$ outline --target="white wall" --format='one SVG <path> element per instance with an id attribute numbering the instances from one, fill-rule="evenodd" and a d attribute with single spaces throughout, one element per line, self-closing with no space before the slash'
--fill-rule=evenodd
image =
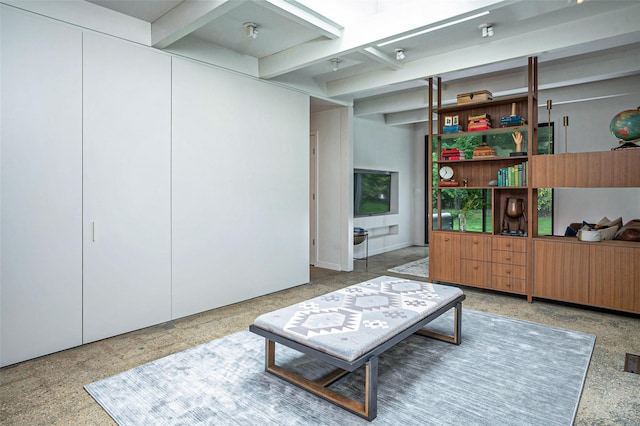
<path id="1" fill-rule="evenodd" d="M 353 158 L 352 131 L 352 108 L 346 107 L 341 107 L 311 114 L 311 132 L 317 132 L 317 234 L 316 242 L 317 252 L 317 259 L 315 266 L 329 269 L 349 271 L 353 269 L 353 252 L 352 239 L 353 229 L 353 207 L 352 203 L 353 185 Z"/>
<path id="2" fill-rule="evenodd" d="M 398 172 L 399 179 L 398 214 L 383 215 L 354 218 L 353 225 L 367 229 L 369 233 L 369 256 L 413 245 L 415 241 L 414 234 L 415 201 L 415 187 L 417 147 L 414 138 L 413 126 L 409 125 L 397 126 L 387 126 L 381 116 L 371 116 L 366 118 L 354 118 L 354 157 L 353 168 L 389 171 Z M 360 257 L 364 256 L 364 243 L 354 247 L 354 257 Z"/>
<path id="3" fill-rule="evenodd" d="M 569 123 L 566 134 L 567 145 L 569 153 L 582 152 L 605 151 L 618 146 L 617 140 L 609 131 L 610 120 L 618 113 L 624 110 L 637 108 L 640 91 L 640 75 L 624 78 L 549 90 L 539 92 L 539 105 L 546 104 L 547 99 L 552 99 L 551 121 L 555 123 L 555 153 L 560 155 L 565 152 L 565 129 L 563 125 L 563 116 L 569 116 Z M 604 215 L 613 220 L 621 216 L 625 223 L 630 220 L 640 218 L 640 188 L 568 188 L 554 190 L 554 235 L 563 235 L 567 226 L 571 223 L 584 220 L 598 222 Z M 539 108 L 539 121 L 545 123 L 548 119 L 547 106 Z"/>

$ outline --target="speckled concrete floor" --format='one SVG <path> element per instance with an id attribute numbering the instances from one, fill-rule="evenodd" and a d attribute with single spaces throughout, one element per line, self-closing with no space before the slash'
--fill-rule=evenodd
<path id="1" fill-rule="evenodd" d="M 423 247 L 412 247 L 371 257 L 366 271 L 364 261 L 357 261 L 353 272 L 338 272 L 311 267 L 311 280 L 309 284 L 97 342 L 0 369 L 0 424 L 8 425 L 108 425 L 114 422 L 83 389 L 84 385 L 179 351 L 245 328 L 260 314 L 380 275 L 396 275 L 385 271 L 389 268 L 424 257 L 427 249 Z M 640 375 L 623 371 L 625 352 L 640 354 L 640 317 L 536 301 L 530 305 L 524 298 L 468 288 L 464 288 L 467 297 L 464 307 L 585 332 L 597 335 L 596 344 L 576 418 L 575 425 L 640 425 Z"/>

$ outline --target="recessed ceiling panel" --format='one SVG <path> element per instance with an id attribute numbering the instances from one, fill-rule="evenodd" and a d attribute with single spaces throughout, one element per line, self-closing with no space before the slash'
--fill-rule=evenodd
<path id="1" fill-rule="evenodd" d="M 266 8 L 252 1 L 246 1 L 239 6 L 194 32 L 192 36 L 256 58 L 261 58 L 287 49 L 302 43 L 318 38 L 320 34 L 313 30 Z M 255 39 L 248 37 L 244 25 L 248 22 L 257 23 L 258 35 Z"/>
<path id="2" fill-rule="evenodd" d="M 116 0 L 86 0 L 89 2 L 138 19 L 148 22 L 153 22 L 182 2 L 182 0 L 156 0 L 152 1 Z"/>

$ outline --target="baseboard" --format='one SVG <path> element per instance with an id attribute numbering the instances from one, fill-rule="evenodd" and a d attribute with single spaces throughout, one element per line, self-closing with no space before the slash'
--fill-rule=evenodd
<path id="1" fill-rule="evenodd" d="M 340 264 L 329 263 L 320 261 L 317 261 L 313 266 L 315 267 L 332 270 L 339 271 L 343 270 L 342 269 Z"/>

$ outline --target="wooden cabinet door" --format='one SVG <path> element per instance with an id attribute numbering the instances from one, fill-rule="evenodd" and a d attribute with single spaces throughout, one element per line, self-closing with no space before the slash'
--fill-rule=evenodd
<path id="1" fill-rule="evenodd" d="M 171 114 L 171 60 L 168 56 L 130 44 L 92 34 L 84 34 L 84 165 L 83 170 L 84 180 L 83 339 L 85 343 L 163 322 L 171 319 Z"/>
<path id="2" fill-rule="evenodd" d="M 432 232 L 429 248 L 430 273 L 429 275 L 432 280 L 453 283 L 460 283 L 460 262 L 461 258 L 460 251 L 460 237 L 458 234 L 446 232 Z"/>
<path id="3" fill-rule="evenodd" d="M 590 261 L 589 300 L 590 304 L 601 307 L 640 313 L 640 248 L 604 246 L 595 244 L 590 246 Z"/>
<path id="4" fill-rule="evenodd" d="M 589 246 L 585 244 L 567 243 L 552 241 L 534 240 L 534 269 L 533 296 L 584 304 L 589 303 Z"/>

